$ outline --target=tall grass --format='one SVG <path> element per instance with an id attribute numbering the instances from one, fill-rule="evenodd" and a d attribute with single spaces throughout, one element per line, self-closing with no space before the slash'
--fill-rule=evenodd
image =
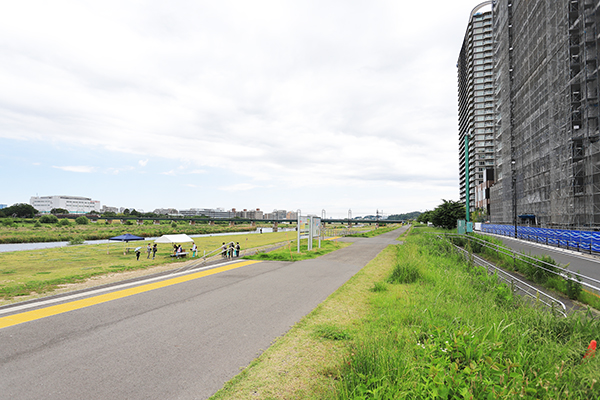
<path id="1" fill-rule="evenodd" d="M 537 307 L 527 305 L 507 287 L 479 268 L 470 265 L 452 251 L 448 244 L 414 230 L 403 247 L 398 245 L 396 263 L 418 271 L 420 278 L 407 283 L 387 285 L 386 291 L 374 291 L 372 301 L 373 309 L 362 330 L 353 337 L 351 354 L 347 359 L 338 380 L 334 398 L 341 399 L 586 399 L 600 398 L 600 364 L 597 358 L 582 360 L 590 340 L 600 337 L 600 322 L 586 314 L 576 314 L 563 318 Z"/>
<path id="2" fill-rule="evenodd" d="M 503 269 L 514 271 L 523 275 L 528 279 L 545 287 L 567 295 L 569 298 L 581 301 L 596 308 L 600 307 L 600 299 L 590 296 L 585 295 L 579 278 L 570 274 L 563 278 L 559 274 L 564 267 L 549 256 L 545 255 L 530 256 L 530 263 L 518 257 L 514 257 L 492 249 L 474 241 L 470 241 L 461 237 L 451 237 L 451 241 L 455 244 L 482 256 Z M 485 235 L 474 235 L 474 237 L 491 244 L 502 246 L 503 244 L 501 240 Z"/>

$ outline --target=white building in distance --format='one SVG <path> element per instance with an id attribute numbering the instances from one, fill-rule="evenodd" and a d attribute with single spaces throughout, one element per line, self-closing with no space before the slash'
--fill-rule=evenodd
<path id="1" fill-rule="evenodd" d="M 85 214 L 96 211 L 96 212 L 100 213 L 101 209 L 101 202 L 93 199 L 84 197 L 59 195 L 57 196 L 40 196 L 42 197 L 32 196 L 30 199 L 30 204 L 41 213 L 50 213 L 52 209 L 59 208 L 65 209 L 69 211 L 69 213 L 76 214 Z"/>

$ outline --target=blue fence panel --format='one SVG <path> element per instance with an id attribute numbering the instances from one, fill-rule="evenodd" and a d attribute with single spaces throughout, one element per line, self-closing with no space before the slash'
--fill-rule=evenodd
<path id="1" fill-rule="evenodd" d="M 587 252 L 600 252 L 600 232 L 596 232 L 573 230 L 542 228 L 523 226 L 519 226 L 517 230 L 518 238 L 545 244 Z M 510 237 L 514 237 L 514 225 L 486 224 L 482 224 L 481 231 Z"/>
<path id="2" fill-rule="evenodd" d="M 580 250 L 588 252 L 592 251 L 592 236 L 591 232 L 585 231 L 580 231 Z"/>
<path id="3" fill-rule="evenodd" d="M 591 232 L 591 239 L 592 251 L 599 252 L 600 252 L 600 232 Z"/>

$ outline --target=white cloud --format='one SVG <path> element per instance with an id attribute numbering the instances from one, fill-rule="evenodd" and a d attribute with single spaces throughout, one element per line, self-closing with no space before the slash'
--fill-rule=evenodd
<path id="1" fill-rule="evenodd" d="M 139 160 L 138 163 L 140 166 L 145 167 L 147 164 L 149 160 L 147 159 L 145 160 Z"/>
<path id="2" fill-rule="evenodd" d="M 82 173 L 91 173 L 96 171 L 96 167 L 84 166 L 53 166 L 53 168 L 59 169 L 64 171 Z"/>

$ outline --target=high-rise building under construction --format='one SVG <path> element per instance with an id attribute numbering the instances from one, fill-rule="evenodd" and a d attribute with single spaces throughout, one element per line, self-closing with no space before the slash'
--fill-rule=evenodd
<path id="1" fill-rule="evenodd" d="M 470 209 L 474 210 L 475 194 L 475 187 L 483 182 L 484 169 L 493 167 L 494 161 L 493 134 L 494 122 L 493 93 L 493 57 L 491 1 L 486 1 L 473 9 L 469 17 L 469 22 L 457 64 L 459 88 L 458 98 L 459 104 L 459 139 L 458 143 L 460 179 L 460 197 L 462 202 L 466 203 L 467 191 L 466 187 L 468 180 Z M 469 157 L 465 157 L 466 146 L 465 139 L 468 139 Z M 466 161 L 468 165 L 469 176 L 467 180 L 466 170 Z"/>
<path id="2" fill-rule="evenodd" d="M 536 224 L 544 227 L 567 228 L 600 228 L 600 136 L 598 118 L 600 114 L 598 98 L 599 88 L 598 76 L 600 41 L 600 0 L 495 0 L 492 5 L 493 66 L 494 166 L 496 183 L 490 189 L 490 221 L 496 223 Z"/>

